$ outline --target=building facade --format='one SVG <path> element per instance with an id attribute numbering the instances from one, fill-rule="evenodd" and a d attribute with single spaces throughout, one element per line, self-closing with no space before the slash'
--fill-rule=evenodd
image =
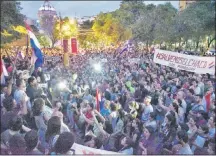
<path id="1" fill-rule="evenodd" d="M 52 33 L 53 27 L 55 23 L 55 22 L 58 18 L 57 13 L 55 9 L 50 3 L 48 0 L 46 0 L 43 5 L 39 8 L 38 12 L 38 16 L 40 27 L 40 28 L 45 34 L 50 35 Z"/>
<path id="2" fill-rule="evenodd" d="M 188 6 L 192 3 L 197 2 L 194 0 L 193 1 L 187 0 L 180 0 L 179 3 L 179 11 L 182 11 Z"/>

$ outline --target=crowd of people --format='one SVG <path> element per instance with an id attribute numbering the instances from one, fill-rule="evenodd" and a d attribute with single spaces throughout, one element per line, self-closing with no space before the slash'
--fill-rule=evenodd
<path id="1" fill-rule="evenodd" d="M 116 52 L 104 51 L 99 53 L 93 53 L 87 52 L 83 55 L 77 55 L 70 58 L 70 67 L 64 67 L 62 60 L 58 61 L 45 61 L 44 65 L 36 70 L 27 77 L 21 72 L 10 72 L 10 76 L 6 80 L 6 84 L 1 85 L 1 154 L 76 154 L 76 150 L 73 149 L 74 143 L 81 144 L 93 148 L 125 154 L 135 155 L 170 154 L 192 154 L 215 155 L 215 79 L 214 75 L 205 74 L 201 75 L 185 71 L 177 71 L 176 69 L 153 63 L 153 53 L 140 53 L 136 51 L 126 52 L 120 55 Z M 20 70 L 29 70 L 29 62 L 27 60 L 19 62 Z M 12 66 L 10 58 L 4 57 L 6 68 Z M 94 67 L 96 63 L 100 69 Z"/>

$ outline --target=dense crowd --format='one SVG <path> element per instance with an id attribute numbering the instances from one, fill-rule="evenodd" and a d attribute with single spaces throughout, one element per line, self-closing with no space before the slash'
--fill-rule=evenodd
<path id="1" fill-rule="evenodd" d="M 70 67 L 64 67 L 62 61 L 46 61 L 42 68 L 39 68 L 28 77 L 22 72 L 10 72 L 11 75 L 6 79 L 6 84 L 1 86 L 1 154 L 76 154 L 73 148 L 74 142 L 80 144 L 93 148 L 116 152 L 126 154 L 137 154 L 141 155 L 160 154 L 196 154 L 211 155 L 215 154 L 215 79 L 214 75 L 205 74 L 201 75 L 185 71 L 177 71 L 176 69 L 153 63 L 153 53 L 126 52 L 121 55 L 110 50 L 97 53 L 86 53 L 83 55 L 77 55 L 70 58 Z M 29 70 L 28 60 L 18 62 L 20 70 Z M 8 69 L 12 64 L 10 59 L 5 57 L 5 63 Z M 100 65 L 101 69 L 96 71 L 95 64 Z"/>

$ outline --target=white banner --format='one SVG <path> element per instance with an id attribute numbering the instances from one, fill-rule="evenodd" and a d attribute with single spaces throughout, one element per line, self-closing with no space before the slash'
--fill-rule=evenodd
<path id="1" fill-rule="evenodd" d="M 200 74 L 204 74 L 208 73 L 214 75 L 215 73 L 215 57 L 205 57 L 190 55 L 182 54 L 175 52 L 168 51 L 156 49 L 155 53 L 154 54 L 154 62 L 159 64 L 175 68 L 178 70 L 184 70 L 197 73 Z"/>
<path id="2" fill-rule="evenodd" d="M 72 150 L 73 148 L 75 154 L 78 155 L 76 154 L 87 155 L 105 155 L 103 154 L 107 155 L 105 154 L 110 155 L 108 154 L 113 155 L 120 154 L 122 153 L 118 153 L 104 150 L 96 149 L 85 146 L 78 144 L 74 143 L 72 147 Z"/>

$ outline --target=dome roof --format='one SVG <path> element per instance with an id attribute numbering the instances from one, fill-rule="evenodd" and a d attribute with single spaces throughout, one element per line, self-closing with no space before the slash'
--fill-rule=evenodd
<path id="1" fill-rule="evenodd" d="M 48 1 L 44 1 L 46 2 L 39 8 L 39 11 L 55 11 L 54 7 L 52 7 Z"/>

